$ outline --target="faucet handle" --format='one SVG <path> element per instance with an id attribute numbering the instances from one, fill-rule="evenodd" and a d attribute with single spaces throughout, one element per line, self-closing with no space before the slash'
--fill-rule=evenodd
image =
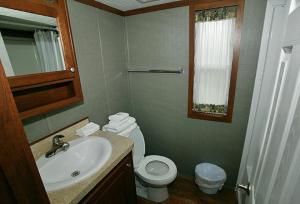
<path id="1" fill-rule="evenodd" d="M 70 145 L 68 142 L 66 142 L 62 144 L 62 147 L 61 147 L 63 151 L 67 151 L 69 149 Z"/>
<path id="2" fill-rule="evenodd" d="M 64 136 L 62 135 L 57 135 L 53 137 L 52 141 L 54 145 L 60 145 L 62 142 L 62 138 L 64 138 Z"/>

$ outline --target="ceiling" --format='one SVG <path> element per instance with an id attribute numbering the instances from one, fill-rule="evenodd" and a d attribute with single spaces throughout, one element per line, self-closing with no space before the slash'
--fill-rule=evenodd
<path id="1" fill-rule="evenodd" d="M 162 4 L 172 2 L 179 1 L 177 0 L 156 0 L 151 2 L 145 3 L 141 3 L 136 0 L 95 0 L 98 2 L 102 3 L 120 10 L 125 11 L 141 8 L 150 6 Z"/>

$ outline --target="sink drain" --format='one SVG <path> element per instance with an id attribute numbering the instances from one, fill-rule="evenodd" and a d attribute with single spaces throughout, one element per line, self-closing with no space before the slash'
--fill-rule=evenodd
<path id="1" fill-rule="evenodd" d="M 72 173 L 71 174 L 72 177 L 76 177 L 76 176 L 80 175 L 80 171 L 78 170 L 77 170 Z"/>

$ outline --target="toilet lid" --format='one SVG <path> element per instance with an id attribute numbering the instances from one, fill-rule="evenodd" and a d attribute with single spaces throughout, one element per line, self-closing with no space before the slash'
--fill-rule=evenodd
<path id="1" fill-rule="evenodd" d="M 145 151 L 145 144 L 143 135 L 138 125 L 129 135 L 130 136 L 128 137 L 132 139 L 134 143 L 133 154 L 133 159 L 134 167 L 136 168 L 138 167 L 140 162 L 144 159 Z"/>

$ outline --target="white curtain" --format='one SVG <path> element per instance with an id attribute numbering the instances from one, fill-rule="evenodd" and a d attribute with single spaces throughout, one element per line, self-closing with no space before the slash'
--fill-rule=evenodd
<path id="1" fill-rule="evenodd" d="M 48 31 L 39 30 L 35 31 L 34 36 L 38 52 L 39 59 L 41 64 L 41 67 L 44 72 L 58 71 L 65 70 L 65 67 L 63 57 L 61 50 L 60 45 L 58 34 L 54 31 Z"/>
<path id="2" fill-rule="evenodd" d="M 0 31 L 0 59 L 4 69 L 5 73 L 7 77 L 14 76 L 15 76 L 15 74 L 10 61 L 5 44 L 3 39 L 2 36 L 2 35 Z"/>
<path id="3" fill-rule="evenodd" d="M 228 19 L 202 22 L 196 22 L 195 27 L 195 56 L 194 65 L 195 63 L 194 72 L 194 86 L 193 101 L 197 104 L 204 104 L 227 105 L 231 72 L 232 61 L 233 57 L 233 38 L 235 27 L 235 18 Z"/>

